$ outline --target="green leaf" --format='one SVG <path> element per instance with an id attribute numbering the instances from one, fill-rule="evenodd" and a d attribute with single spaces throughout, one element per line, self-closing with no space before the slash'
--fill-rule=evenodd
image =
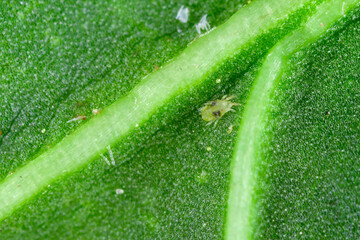
<path id="1" fill-rule="evenodd" d="M 230 188 L 230 192 L 227 223 L 227 239 L 238 239 L 249 238 L 252 234 L 252 227 L 250 221 L 256 217 L 256 202 L 253 202 L 254 188 L 256 173 L 255 167 L 262 158 L 258 156 L 262 148 L 262 139 L 266 124 L 269 120 L 266 117 L 271 96 L 271 92 L 276 88 L 276 83 L 283 77 L 282 74 L 287 71 L 289 59 L 300 49 L 305 47 L 326 32 L 329 27 L 346 12 L 354 7 L 357 1 L 348 1 L 343 7 L 341 1 L 331 1 L 320 4 L 316 12 L 304 22 L 302 26 L 285 37 L 270 50 L 260 69 L 253 85 L 253 89 L 249 97 L 246 110 L 243 115 L 243 119 L 240 128 L 238 137 L 233 156 L 232 177 Z"/>
<path id="2" fill-rule="evenodd" d="M 256 1 L 245 7 L 233 1 L 215 1 L 211 3 L 199 0 L 180 3 L 169 1 L 149 1 L 115 2 L 111 1 L 8 3 L 2 8 L 1 75 L 0 162 L 2 180 L 0 184 L 0 237 L 5 238 L 55 239 L 134 238 L 226 238 L 231 239 L 266 238 L 358 238 L 358 189 L 357 136 L 359 128 L 356 119 L 357 83 L 357 1 Z M 216 125 L 206 125 L 198 111 L 205 102 L 221 98 L 224 94 L 233 95 L 241 106 L 223 116 Z M 194 26 L 206 14 L 213 30 L 199 38 Z M 185 23 L 176 20 L 176 14 L 182 4 L 190 9 L 190 20 Z"/>

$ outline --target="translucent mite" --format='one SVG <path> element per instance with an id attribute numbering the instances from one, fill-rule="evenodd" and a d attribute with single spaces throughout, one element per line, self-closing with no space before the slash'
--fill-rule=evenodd
<path id="1" fill-rule="evenodd" d="M 182 22 L 182 23 L 186 23 L 188 21 L 189 15 L 189 8 L 184 8 L 184 6 L 181 6 L 181 7 L 178 12 L 176 18 L 178 20 Z"/>
<path id="2" fill-rule="evenodd" d="M 202 118 L 204 121 L 208 121 L 210 125 L 213 121 L 215 121 L 215 125 L 219 119 L 225 114 L 230 111 L 234 111 L 231 106 L 236 106 L 241 104 L 237 103 L 230 102 L 230 100 L 234 98 L 234 96 L 228 97 L 226 95 L 220 100 L 216 100 L 205 103 L 205 106 L 200 109 Z"/>
<path id="3" fill-rule="evenodd" d="M 205 15 L 201 18 L 199 23 L 195 25 L 195 27 L 198 33 L 201 34 L 201 31 L 204 30 L 209 31 L 210 29 L 210 25 L 207 20 L 207 14 Z"/>

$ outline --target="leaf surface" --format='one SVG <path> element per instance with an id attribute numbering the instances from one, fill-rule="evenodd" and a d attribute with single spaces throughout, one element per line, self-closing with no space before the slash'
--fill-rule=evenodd
<path id="1" fill-rule="evenodd" d="M 42 239 L 146 238 L 213 239 L 231 236 L 232 230 L 239 239 L 250 238 L 356 238 L 360 235 L 357 227 L 359 180 L 357 157 L 358 125 L 356 119 L 357 83 L 357 1 L 256 1 L 244 7 L 233 1 L 216 1 L 209 3 L 200 0 L 183 3 L 190 8 L 190 21 L 184 24 L 174 19 L 181 4 L 173 1 L 120 2 L 106 1 L 68 2 L 3 3 L 1 53 L 3 57 L 0 100 L 1 112 L 0 159 L 2 180 L 0 187 L 1 238 Z M 207 126 L 198 111 L 207 100 L 219 99 L 225 94 L 234 95 L 241 106 L 235 107 L 236 111 L 225 115 L 216 126 Z M 198 39 L 194 25 L 207 13 L 208 21 L 215 29 Z M 251 149 L 253 158 L 247 167 L 238 171 L 233 166 L 246 159 L 241 151 Z M 237 173 L 241 178 L 251 176 L 244 190 L 237 191 Z M 102 152 L 110 161 L 109 145 L 114 156 L 115 166 L 109 165 L 99 156 Z M 85 115 L 87 119 L 66 123 L 78 115 Z M 237 204 L 245 204 L 249 213 L 242 211 Z M 100 109 L 100 115 L 91 116 L 94 109 Z M 251 133 L 251 125 L 257 129 L 255 134 Z M 284 62 L 277 64 L 276 56 Z"/>

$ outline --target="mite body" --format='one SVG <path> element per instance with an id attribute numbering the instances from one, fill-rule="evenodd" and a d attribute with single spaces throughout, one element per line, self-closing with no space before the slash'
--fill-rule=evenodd
<path id="1" fill-rule="evenodd" d="M 204 121 L 208 121 L 210 125 L 214 120 L 216 125 L 218 119 L 219 119 L 225 114 L 230 111 L 234 111 L 231 106 L 241 105 L 240 104 L 231 102 L 230 100 L 234 98 L 234 96 L 228 97 L 226 97 L 226 94 L 221 100 L 217 100 L 211 101 L 206 103 L 205 106 L 200 109 L 202 118 Z"/>

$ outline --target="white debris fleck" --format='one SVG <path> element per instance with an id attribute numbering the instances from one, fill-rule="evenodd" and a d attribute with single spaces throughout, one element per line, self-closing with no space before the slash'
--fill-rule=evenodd
<path id="1" fill-rule="evenodd" d="M 112 150 L 111 151 L 110 145 L 108 146 L 107 147 L 111 161 L 111 164 L 115 166 L 115 161 Z"/>
<path id="2" fill-rule="evenodd" d="M 93 115 L 97 115 L 100 114 L 100 110 L 96 109 L 93 109 L 92 112 Z"/>
<path id="3" fill-rule="evenodd" d="M 216 79 L 216 83 L 221 83 L 221 79 Z"/>
<path id="4" fill-rule="evenodd" d="M 196 29 L 199 34 L 201 34 L 201 31 L 204 30 L 209 31 L 210 29 L 210 24 L 208 23 L 206 17 L 207 19 L 207 14 L 206 14 L 201 18 L 199 23 L 195 25 Z"/>
<path id="5" fill-rule="evenodd" d="M 102 153 L 101 155 L 102 159 L 110 166 L 110 162 L 109 161 L 107 158 L 108 157 L 105 157 Z"/>
<path id="6" fill-rule="evenodd" d="M 116 194 L 119 195 L 120 195 L 124 193 L 124 190 L 122 189 L 116 189 Z"/>
<path id="7" fill-rule="evenodd" d="M 176 19 L 183 23 L 186 23 L 188 21 L 189 15 L 189 8 L 184 8 L 183 4 L 180 9 L 179 9 L 177 14 Z"/>
<path id="8" fill-rule="evenodd" d="M 139 124 L 136 124 L 135 127 L 139 127 Z"/>
<path id="9" fill-rule="evenodd" d="M 45 133 L 46 131 L 46 129 L 42 129 L 41 132 L 41 133 Z"/>

